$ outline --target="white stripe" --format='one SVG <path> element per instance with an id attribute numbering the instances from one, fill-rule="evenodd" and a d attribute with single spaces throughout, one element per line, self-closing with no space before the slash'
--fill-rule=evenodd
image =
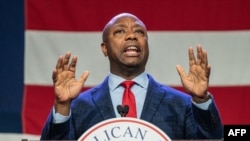
<path id="1" fill-rule="evenodd" d="M 146 71 L 150 73 L 160 82 L 171 85 L 181 85 L 179 77 L 175 67 L 178 64 L 182 65 L 188 72 L 188 55 L 187 51 L 190 46 L 194 47 L 198 44 L 202 44 L 207 51 L 208 52 L 209 62 L 212 66 L 212 70 L 210 80 L 210 85 L 250 85 L 250 45 L 250 31 L 232 31 L 208 32 L 203 31 L 191 32 L 192 31 L 184 32 L 156 32 L 150 31 L 149 33 L 150 55 Z M 109 65 L 108 58 L 105 58 L 101 51 L 100 45 L 101 41 L 101 32 L 66 32 L 44 31 L 35 31 L 29 30 L 25 33 L 26 38 L 25 53 L 25 84 L 52 85 L 52 81 L 51 77 L 52 71 L 55 66 L 57 59 L 60 55 L 64 55 L 67 51 L 71 51 L 73 55 L 78 55 L 77 77 L 79 77 L 81 72 L 85 70 L 90 70 L 90 75 L 85 86 L 92 86 L 100 83 L 109 72 Z"/>
<path id="2" fill-rule="evenodd" d="M 19 133 L 21 134 L 15 133 L 0 133 L 0 140 L 3 141 L 18 141 L 27 140 L 31 141 L 31 140 L 35 141 L 38 140 L 36 141 L 40 140 L 40 135 L 27 134 L 23 134 Z"/>

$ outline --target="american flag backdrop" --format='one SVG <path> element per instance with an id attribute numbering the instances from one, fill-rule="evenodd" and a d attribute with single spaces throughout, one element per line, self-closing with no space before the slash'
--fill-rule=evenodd
<path id="1" fill-rule="evenodd" d="M 188 55 L 187 51 L 188 47 L 196 47 L 197 44 L 201 44 L 208 52 L 208 58 L 212 68 L 209 91 L 213 94 L 219 109 L 224 124 L 250 124 L 250 106 L 249 102 L 250 96 L 250 0 L 191 0 L 187 1 L 179 0 L 125 0 L 105 0 L 107 1 L 96 0 L 27 0 L 17 3 L 11 3 L 5 0 L 0 4 L 10 5 L 14 5 L 13 9 L 17 8 L 23 11 L 23 34 L 14 35 L 13 38 L 6 36 L 8 32 L 4 26 L 18 27 L 22 28 L 19 23 L 1 24 L 1 28 L 4 32 L 0 32 L 3 52 L 17 52 L 18 56 L 5 54 L 0 58 L 8 67 L 1 67 L 2 79 L 0 84 L 3 91 L 0 95 L 0 134 L 14 133 L 29 134 L 39 136 L 41 132 L 43 125 L 52 107 L 54 98 L 51 75 L 56 63 L 58 57 L 69 51 L 74 55 L 78 55 L 77 78 L 85 70 L 90 70 L 90 75 L 83 90 L 90 88 L 100 83 L 109 72 L 109 63 L 107 58 L 102 54 L 100 46 L 101 41 L 101 32 L 107 21 L 117 14 L 123 12 L 128 12 L 136 15 L 146 24 L 149 36 L 150 54 L 146 71 L 151 74 L 161 83 L 175 87 L 182 90 L 180 79 L 175 67 L 178 64 L 182 65 L 188 72 Z M 2 13 L 1 18 L 11 19 L 12 13 L 3 11 L 12 11 L 2 5 L 1 8 Z M 4 46 L 16 46 L 12 50 Z M 16 39 L 21 44 L 14 44 Z M 19 92 L 13 91 L 18 88 Z M 19 82 L 15 82 L 18 78 Z M 16 29 L 20 32 L 21 29 Z M 9 40 L 2 40 L 5 38 Z"/>

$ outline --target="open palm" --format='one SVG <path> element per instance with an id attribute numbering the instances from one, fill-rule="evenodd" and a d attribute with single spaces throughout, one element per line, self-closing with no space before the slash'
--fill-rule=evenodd
<path id="1" fill-rule="evenodd" d="M 189 50 L 189 73 L 186 74 L 182 66 L 177 65 L 177 70 L 181 78 L 181 81 L 185 90 L 193 96 L 200 98 L 204 98 L 208 89 L 209 78 L 211 67 L 208 63 L 206 51 L 202 50 L 202 48 L 199 44 L 197 47 L 197 59 L 195 58 L 192 47 L 191 49 L 190 47 Z"/>
<path id="2" fill-rule="evenodd" d="M 57 64 L 52 76 L 54 84 L 54 90 L 56 97 L 57 102 L 61 103 L 68 102 L 75 98 L 79 95 L 86 80 L 89 74 L 87 71 L 83 73 L 79 79 L 77 80 L 75 77 L 76 65 L 77 61 L 77 57 L 75 55 L 72 59 L 71 63 L 69 63 L 69 60 L 71 55 L 68 51 L 64 57 L 59 57 Z"/>

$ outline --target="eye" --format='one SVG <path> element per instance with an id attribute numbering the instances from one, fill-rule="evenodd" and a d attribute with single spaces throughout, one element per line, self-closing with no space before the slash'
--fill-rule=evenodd
<path id="1" fill-rule="evenodd" d="M 140 35 L 144 35 L 144 30 L 140 29 L 136 29 L 138 30 L 135 30 L 135 33 Z"/>
<path id="2" fill-rule="evenodd" d="M 115 30 L 114 33 L 115 34 L 124 34 L 126 32 L 122 29 L 117 29 L 119 30 Z"/>

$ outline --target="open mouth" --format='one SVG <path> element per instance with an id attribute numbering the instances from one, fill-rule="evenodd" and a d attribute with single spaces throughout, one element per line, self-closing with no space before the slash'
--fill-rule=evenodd
<path id="1" fill-rule="evenodd" d="M 124 53 L 128 56 L 138 56 L 138 55 L 140 51 L 138 47 L 134 46 L 131 46 L 127 47 L 125 50 L 124 48 Z"/>
<path id="2" fill-rule="evenodd" d="M 127 47 L 125 50 L 124 48 L 124 52 L 139 52 L 140 51 L 138 47 L 134 46 L 131 46 Z"/>

